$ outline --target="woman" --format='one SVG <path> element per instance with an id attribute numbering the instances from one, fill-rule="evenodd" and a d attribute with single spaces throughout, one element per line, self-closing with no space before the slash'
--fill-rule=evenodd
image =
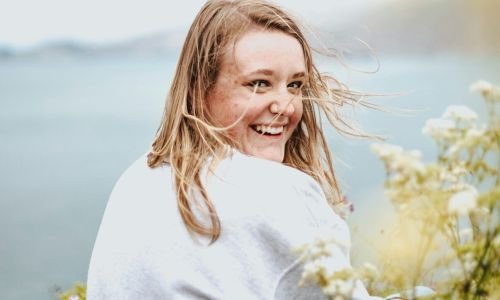
<path id="1" fill-rule="evenodd" d="M 298 257 L 290 250 L 326 231 L 342 241 L 333 251 L 334 261 L 330 267 L 334 269 L 349 267 L 349 234 L 346 224 L 334 211 L 342 205 L 340 193 L 334 174 L 329 150 L 318 119 L 318 107 L 332 122 L 336 117 L 335 106 L 353 98 L 347 92 L 329 87 L 331 79 L 321 75 L 314 66 L 310 48 L 296 22 L 286 12 L 265 1 L 240 1 L 220 0 L 207 2 L 195 19 L 186 38 L 168 97 L 163 119 L 151 151 L 132 165 L 120 178 L 113 191 L 101 225 L 90 264 L 88 279 L 88 299 L 323 299 L 318 287 L 297 288 L 302 270 Z M 359 282 L 354 292 L 355 298 L 364 299 L 369 297 Z"/>

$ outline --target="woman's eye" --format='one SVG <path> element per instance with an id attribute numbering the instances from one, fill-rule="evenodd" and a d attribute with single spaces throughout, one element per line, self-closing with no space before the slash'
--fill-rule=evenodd
<path id="1" fill-rule="evenodd" d="M 268 81 L 264 80 L 257 80 L 253 81 L 249 84 L 253 87 L 262 88 L 269 87 L 269 85 L 270 85 Z"/>
<path id="2" fill-rule="evenodd" d="M 296 81 L 291 83 L 287 86 L 290 88 L 296 89 L 300 89 L 302 87 L 303 83 L 300 81 Z"/>

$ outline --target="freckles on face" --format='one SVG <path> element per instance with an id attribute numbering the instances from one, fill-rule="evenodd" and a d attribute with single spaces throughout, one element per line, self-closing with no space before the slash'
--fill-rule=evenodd
<path id="1" fill-rule="evenodd" d="M 228 128 L 228 133 L 237 148 L 242 152 L 249 155 L 280 162 L 284 161 L 285 147 L 287 142 L 301 120 L 303 107 L 301 89 L 306 80 L 306 67 L 301 44 L 294 37 L 279 31 L 257 30 L 250 30 L 242 36 L 226 54 L 222 59 L 217 79 L 207 95 L 207 106 L 208 112 L 215 125 Z"/>

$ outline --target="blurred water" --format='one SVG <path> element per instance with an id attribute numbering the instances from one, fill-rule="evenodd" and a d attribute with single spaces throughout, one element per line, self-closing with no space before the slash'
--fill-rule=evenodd
<path id="1" fill-rule="evenodd" d="M 110 191 L 119 174 L 141 154 L 147 151 L 160 119 L 165 97 L 175 65 L 175 57 L 117 57 L 55 60 L 0 61 L 0 294 L 2 299 L 51 299 L 50 289 L 55 285 L 66 288 L 76 281 L 84 281 L 95 235 Z M 356 115 L 368 132 L 388 135 L 391 142 L 410 148 L 418 148 L 431 160 L 434 149 L 431 141 L 420 135 L 420 129 L 427 118 L 437 116 L 451 103 L 468 105 L 484 114 L 484 109 L 479 96 L 468 91 L 469 84 L 479 79 L 500 83 L 500 58 L 442 57 L 397 58 L 381 58 L 382 70 L 374 75 L 346 70 L 332 63 L 322 64 L 321 69 L 329 69 L 352 87 L 364 91 L 386 93 L 401 92 L 399 97 L 380 97 L 372 100 L 382 105 L 401 107 L 416 110 L 409 116 L 360 110 Z M 383 178 L 382 166 L 369 151 L 367 142 L 340 138 L 330 130 L 330 142 L 336 158 L 336 167 L 345 191 L 355 204 L 357 210 L 350 221 L 355 230 L 354 257 L 366 255 L 365 239 L 385 225 L 381 217 L 389 205 L 380 197 Z M 373 63 L 356 61 L 355 66 L 370 69 Z"/>

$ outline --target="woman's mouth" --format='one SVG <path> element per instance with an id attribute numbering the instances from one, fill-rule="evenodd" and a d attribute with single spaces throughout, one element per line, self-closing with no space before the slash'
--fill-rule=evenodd
<path id="1" fill-rule="evenodd" d="M 251 125 L 250 127 L 256 132 L 259 134 L 263 135 L 274 136 L 278 136 L 282 134 L 285 128 L 285 126 L 276 126 L 256 125 Z"/>

